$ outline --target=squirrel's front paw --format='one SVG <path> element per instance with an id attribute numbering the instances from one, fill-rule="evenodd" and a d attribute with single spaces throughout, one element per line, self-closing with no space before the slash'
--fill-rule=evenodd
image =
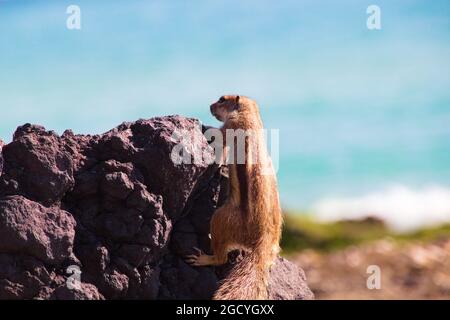
<path id="1" fill-rule="evenodd" d="M 196 254 L 185 256 L 185 261 L 189 264 L 193 266 L 204 266 L 213 265 L 214 263 L 214 256 L 208 255 L 203 253 L 203 251 L 195 247 L 193 248 L 196 252 Z"/>

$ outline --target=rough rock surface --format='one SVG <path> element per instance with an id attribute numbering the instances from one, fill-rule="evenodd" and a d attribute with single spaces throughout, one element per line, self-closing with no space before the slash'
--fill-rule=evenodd
<path id="1" fill-rule="evenodd" d="M 209 165 L 204 161 L 195 161 L 203 155 L 211 155 L 211 149 L 202 132 L 202 127 L 196 120 L 175 116 L 167 116 L 123 124 L 102 135 L 75 135 L 69 130 L 61 136 L 40 126 L 27 124 L 18 128 L 11 143 L 4 145 L 0 140 L 0 299 L 210 299 L 227 266 L 215 269 L 210 267 L 195 268 L 186 264 L 182 257 L 191 253 L 194 246 L 209 252 L 209 239 L 208 234 L 210 217 L 226 196 L 227 182 L 216 165 Z M 272 269 L 270 283 L 270 297 L 274 299 L 309 299 L 313 296 L 306 284 L 304 273 L 293 264 L 280 258 Z M 189 143 L 183 144 L 181 150 L 175 147 L 181 142 L 175 134 L 175 130 L 187 134 Z M 191 163 L 176 164 L 172 159 L 174 149 L 182 159 L 192 159 Z"/>

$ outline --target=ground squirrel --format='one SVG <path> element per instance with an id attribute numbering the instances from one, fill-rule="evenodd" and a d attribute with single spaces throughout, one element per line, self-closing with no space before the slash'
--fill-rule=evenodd
<path id="1" fill-rule="evenodd" d="M 213 298 L 217 300 L 268 299 L 268 272 L 279 251 L 279 243 L 281 235 L 282 217 L 279 201 L 276 178 L 263 136 L 263 128 L 258 106 L 255 101 L 243 96 L 229 95 L 222 97 L 216 102 L 211 105 L 211 113 L 220 121 L 224 123 L 221 129 L 225 137 L 227 129 L 239 130 L 252 133 L 251 137 L 245 137 L 245 163 L 239 162 L 238 147 L 233 139 L 235 158 L 227 163 L 229 170 L 230 192 L 228 197 L 224 204 L 215 211 L 211 220 L 210 230 L 213 255 L 206 255 L 196 248 L 198 254 L 187 256 L 187 262 L 195 266 L 217 265 L 226 264 L 228 257 L 228 252 L 235 249 L 244 249 L 246 253 L 241 261 L 236 264 L 228 275 L 221 283 Z"/>

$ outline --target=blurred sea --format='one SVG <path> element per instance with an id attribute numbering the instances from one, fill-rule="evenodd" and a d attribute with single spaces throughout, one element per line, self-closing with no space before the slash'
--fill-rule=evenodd
<path id="1" fill-rule="evenodd" d="M 323 104 L 293 107 L 287 112 L 268 111 L 265 115 L 269 122 L 283 123 L 280 133 L 280 161 L 279 174 L 280 186 L 283 203 L 286 208 L 303 208 L 318 213 L 325 218 L 354 217 L 363 214 L 372 214 L 380 216 L 385 219 L 404 220 L 406 228 L 433 222 L 450 221 L 450 103 L 443 101 L 439 104 L 371 106 L 339 107 Z M 397 220 L 394 226 L 403 228 Z"/>

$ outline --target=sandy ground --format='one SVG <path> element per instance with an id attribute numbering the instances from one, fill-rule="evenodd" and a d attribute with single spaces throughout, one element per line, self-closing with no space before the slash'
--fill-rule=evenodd
<path id="1" fill-rule="evenodd" d="M 308 282 L 317 299 L 450 299 L 450 238 L 424 244 L 420 243 L 397 244 L 389 240 L 380 240 L 376 242 L 356 247 L 350 247 L 343 250 L 330 253 L 321 253 L 306 250 L 289 258 L 305 269 Z M 369 275 L 367 268 L 372 265 L 378 266 L 380 271 L 380 289 L 368 289 L 367 281 L 370 276 L 370 284 L 375 285 L 373 270 Z"/>

